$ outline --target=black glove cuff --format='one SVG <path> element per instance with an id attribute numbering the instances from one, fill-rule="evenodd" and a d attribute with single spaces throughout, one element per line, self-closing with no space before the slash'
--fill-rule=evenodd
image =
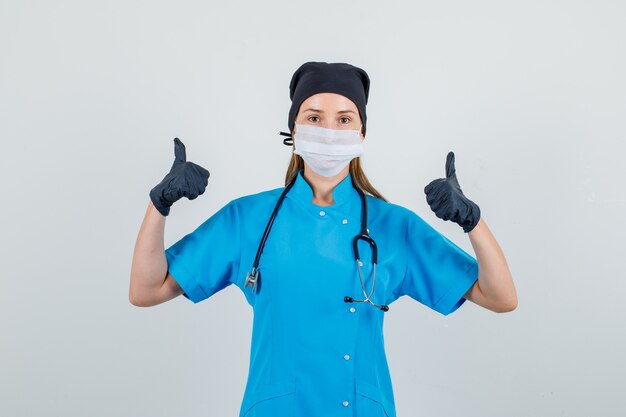
<path id="1" fill-rule="evenodd" d="M 471 213 L 465 220 L 462 225 L 464 232 L 468 233 L 475 228 L 479 221 L 481 216 L 481 211 L 478 205 L 472 203 L 473 208 Z"/>
<path id="2" fill-rule="evenodd" d="M 158 186 L 152 189 L 149 194 L 151 200 L 155 208 L 164 216 L 168 216 L 170 210 L 171 204 L 168 205 L 162 198 L 160 190 L 159 190 Z"/>

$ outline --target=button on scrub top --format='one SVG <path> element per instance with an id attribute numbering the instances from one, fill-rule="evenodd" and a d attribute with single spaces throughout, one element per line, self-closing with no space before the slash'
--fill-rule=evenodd
<path id="1" fill-rule="evenodd" d="M 312 203 L 313 191 L 300 169 L 296 182 L 283 201 L 266 242 L 260 261 L 256 293 L 244 285 L 246 275 L 251 269 L 261 237 L 283 187 L 234 199 L 165 251 L 169 272 L 183 289 L 185 297 L 197 304 L 233 283 L 240 289 L 254 312 L 249 371 L 239 417 L 345 417 L 396 416 L 394 397 L 384 346 L 383 331 L 384 312 L 367 303 L 346 303 L 343 296 L 364 299 L 352 246 L 353 238 L 361 229 L 361 199 L 348 174 L 333 190 L 333 205 L 323 207 Z M 465 302 L 463 296 L 478 279 L 477 260 L 438 232 L 411 210 L 367 195 L 368 206 L 368 230 L 378 247 L 377 277 L 372 301 L 377 304 L 389 305 L 404 294 L 445 316 L 453 312 Z M 360 239 L 359 248 L 366 291 L 370 292 L 372 278 L 371 247 Z"/>

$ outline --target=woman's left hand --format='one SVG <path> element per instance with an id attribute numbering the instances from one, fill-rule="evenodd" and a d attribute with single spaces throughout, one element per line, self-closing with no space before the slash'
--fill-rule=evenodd
<path id="1" fill-rule="evenodd" d="M 480 220 L 480 208 L 463 194 L 456 177 L 454 152 L 450 151 L 447 156 L 446 165 L 446 178 L 441 178 L 431 181 L 424 189 L 427 199 L 428 204 L 438 217 L 444 220 L 450 220 L 460 225 L 466 233 L 470 232 Z"/>

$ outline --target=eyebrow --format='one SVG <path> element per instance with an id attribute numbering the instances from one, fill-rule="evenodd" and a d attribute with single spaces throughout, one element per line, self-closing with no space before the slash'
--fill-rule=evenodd
<path id="1" fill-rule="evenodd" d="M 310 111 L 322 113 L 324 113 L 324 111 L 319 109 L 310 108 L 305 110 L 302 112 Z M 354 111 L 350 110 L 341 110 L 336 113 L 355 113 Z"/>

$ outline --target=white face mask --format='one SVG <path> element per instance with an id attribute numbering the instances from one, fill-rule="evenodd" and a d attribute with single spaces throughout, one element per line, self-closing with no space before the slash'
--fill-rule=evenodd
<path id="1" fill-rule="evenodd" d="M 300 155 L 313 171 L 322 176 L 327 177 L 331 177 L 336 175 L 346 167 L 352 159 L 363 154 L 364 149 L 360 134 L 360 130 L 341 130 L 331 129 L 313 125 L 295 123 L 296 129 L 294 136 L 294 144 L 296 148 L 293 153 Z"/>

